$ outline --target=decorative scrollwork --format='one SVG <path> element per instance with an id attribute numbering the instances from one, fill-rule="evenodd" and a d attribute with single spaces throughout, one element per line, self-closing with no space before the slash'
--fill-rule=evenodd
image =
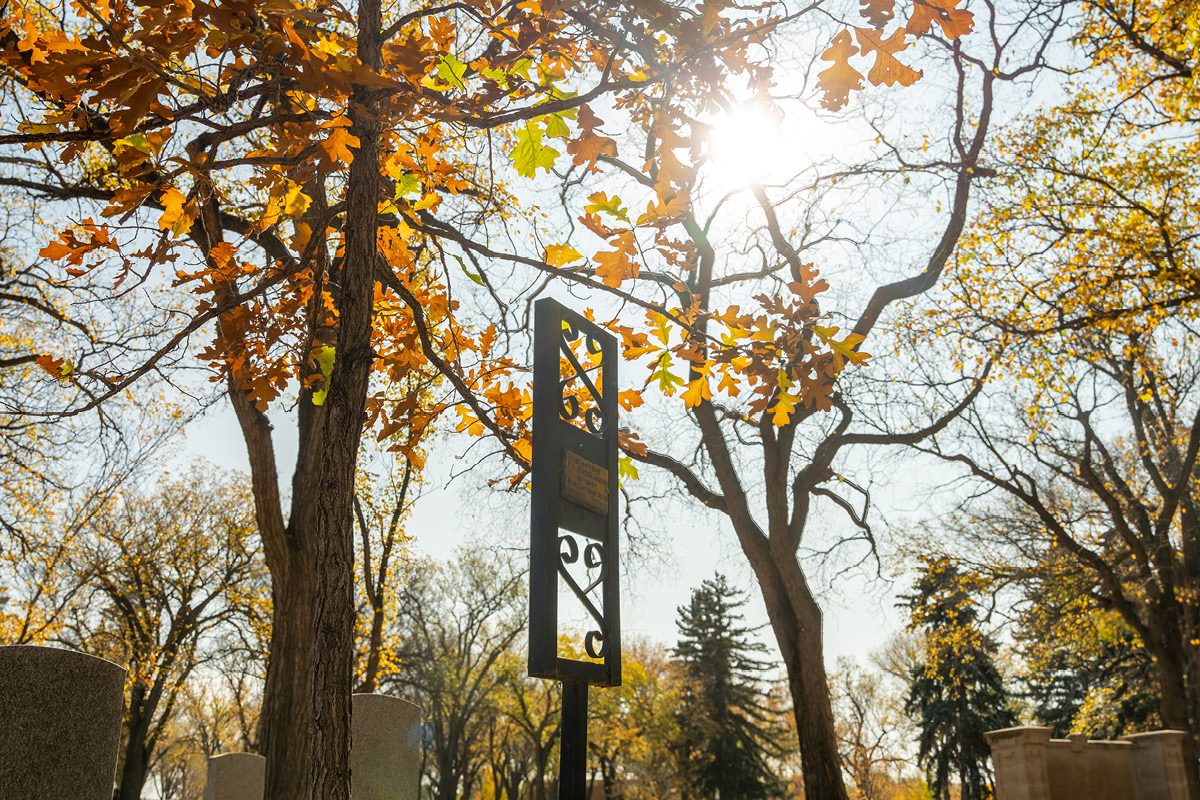
<path id="1" fill-rule="evenodd" d="M 569 421 L 580 418 L 582 410 L 582 420 L 588 431 L 596 435 L 603 435 L 610 415 L 607 410 L 606 400 L 589 375 L 604 367 L 603 361 L 589 369 L 584 369 L 576 356 L 572 345 L 580 335 L 574 323 L 564 319 L 560 347 L 562 354 L 574 370 L 573 374 L 560 381 L 560 389 L 562 396 L 562 406 L 561 415 L 564 420 Z M 567 394 L 568 386 L 578 378 L 582 382 L 590 397 L 593 404 L 584 409 L 575 395 Z M 585 348 L 590 355 L 602 354 L 602 346 L 590 332 L 585 338 Z"/>
<path id="2" fill-rule="evenodd" d="M 573 593 L 594 621 L 597 627 L 586 632 L 584 642 L 587 655 L 594 659 L 603 659 L 607 653 L 609 638 L 607 624 L 602 613 L 592 601 L 589 595 L 597 586 L 602 586 L 607 576 L 608 569 L 604 545 L 598 542 L 589 542 L 583 550 L 583 562 L 586 569 L 599 569 L 598 575 L 583 588 L 567 570 L 567 565 L 577 563 L 580 558 L 580 550 L 575 538 L 568 534 L 559 536 L 559 563 L 558 571 Z"/>

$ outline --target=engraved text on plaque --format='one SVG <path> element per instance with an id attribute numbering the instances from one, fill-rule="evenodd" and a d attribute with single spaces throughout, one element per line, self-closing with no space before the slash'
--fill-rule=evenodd
<path id="1" fill-rule="evenodd" d="M 562 496 L 570 501 L 599 514 L 608 514 L 608 470 L 572 452 L 564 452 Z"/>

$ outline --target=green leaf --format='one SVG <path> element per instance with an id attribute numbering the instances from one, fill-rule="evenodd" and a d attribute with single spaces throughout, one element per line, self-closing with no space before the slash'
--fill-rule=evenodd
<path id="1" fill-rule="evenodd" d="M 530 178 L 534 177 L 539 168 L 550 170 L 560 152 L 542 144 L 542 131 L 532 122 L 528 122 L 517 134 L 517 145 L 509 154 L 509 158 L 513 163 L 519 175 Z"/>
<path id="2" fill-rule="evenodd" d="M 418 191 L 420 189 L 422 181 L 418 176 L 410 173 L 403 173 L 396 183 L 395 196 L 397 200 Z"/>
<path id="3" fill-rule="evenodd" d="M 673 362 L 669 353 L 663 352 L 658 361 L 658 367 L 652 373 L 650 377 L 651 381 L 658 380 L 660 389 L 666 396 L 673 396 L 677 385 L 682 385 L 684 381 L 670 372 L 670 368 Z"/>
<path id="4" fill-rule="evenodd" d="M 141 133 L 135 133 L 114 141 L 114 146 L 124 146 L 132 148 L 148 155 L 152 152 L 146 136 Z"/>
<path id="5" fill-rule="evenodd" d="M 604 192 L 596 192 L 587 199 L 593 201 L 584 206 L 585 213 L 606 213 L 621 221 L 629 223 L 628 210 L 621 205 L 621 200 L 617 195 L 609 199 Z"/>
<path id="6" fill-rule="evenodd" d="M 467 65 L 460 61 L 448 52 L 441 57 L 436 75 L 439 80 L 445 84 L 462 89 L 466 88 L 463 78 L 467 70 Z"/>
<path id="7" fill-rule="evenodd" d="M 563 118 L 561 114 L 552 114 L 545 117 L 546 137 L 566 139 L 570 136 L 570 130 Z"/>
<path id="8" fill-rule="evenodd" d="M 471 272 L 467 267 L 464 260 L 461 256 L 455 255 L 453 256 L 458 262 L 463 272 L 473 281 L 478 285 L 483 286 L 484 282 L 481 275 Z"/>

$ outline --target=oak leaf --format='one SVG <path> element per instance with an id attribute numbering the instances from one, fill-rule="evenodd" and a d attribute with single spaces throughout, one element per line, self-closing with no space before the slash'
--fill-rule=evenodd
<path id="1" fill-rule="evenodd" d="M 159 230 L 172 229 L 179 221 L 183 215 L 186 197 L 177 187 L 169 187 L 162 195 L 161 199 L 164 209 L 158 223 Z"/>
<path id="2" fill-rule="evenodd" d="M 862 88 L 862 75 L 849 65 L 849 58 L 859 52 L 852 42 L 849 32 L 844 30 L 835 36 L 830 47 L 820 55 L 822 60 L 833 62 L 832 66 L 818 74 L 818 85 L 823 92 L 822 106 L 832 111 L 837 111 L 844 107 L 848 101 L 850 92 Z"/>
<path id="3" fill-rule="evenodd" d="M 875 62 L 867 77 L 875 85 L 893 86 L 896 82 L 903 86 L 911 86 L 921 78 L 922 74 L 896 59 L 894 54 L 907 48 L 904 30 L 896 30 L 892 35 L 885 39 L 875 30 L 863 28 L 855 28 L 860 49 L 864 55 L 872 51 L 876 54 Z"/>
<path id="4" fill-rule="evenodd" d="M 352 134 L 344 127 L 334 127 L 328 138 L 318 143 L 328 167 L 334 167 L 339 163 L 349 165 L 353 160 L 353 154 L 350 148 L 357 148 L 361 145 L 358 137 Z"/>
<path id="5" fill-rule="evenodd" d="M 957 39 L 970 33 L 974 25 L 974 17 L 972 13 L 964 9 L 955 8 L 962 0 L 913 0 L 913 13 L 905 28 L 909 34 L 918 37 L 928 32 L 932 22 L 937 22 L 942 29 L 944 35 L 951 39 Z"/>
<path id="6" fill-rule="evenodd" d="M 596 192 L 589 196 L 589 203 L 584 206 L 584 211 L 589 214 L 606 213 L 619 220 L 629 223 L 628 210 L 621 205 L 622 201 L 618 196 L 608 197 L 605 192 Z"/>
<path id="7" fill-rule="evenodd" d="M 578 165 L 587 165 L 589 169 L 594 168 L 597 161 L 603 154 L 612 157 L 617 157 L 617 148 L 615 142 L 612 138 L 596 134 L 587 134 L 571 141 L 567 144 L 567 152 L 573 156 L 573 164 Z"/>
<path id="8" fill-rule="evenodd" d="M 517 132 L 517 145 L 508 155 L 519 175 L 529 178 L 533 178 L 539 168 L 549 171 L 554 164 L 559 152 L 555 149 L 542 144 L 542 131 L 534 122 L 529 122 Z"/>
<path id="9" fill-rule="evenodd" d="M 860 0 L 860 14 L 870 24 L 877 29 L 883 29 L 894 17 L 895 0 Z"/>
<path id="10" fill-rule="evenodd" d="M 66 382 L 69 380 L 74 368 L 72 361 L 61 358 L 55 358 L 46 354 L 37 357 L 36 362 L 43 370 L 61 382 Z"/>
<path id="11" fill-rule="evenodd" d="M 681 396 L 685 403 L 686 407 L 691 408 L 699 405 L 702 401 L 711 399 L 712 395 L 707 376 L 701 376 L 687 383 L 687 387 Z"/>
<path id="12" fill-rule="evenodd" d="M 551 244 L 545 248 L 544 258 L 545 262 L 551 266 L 557 268 L 581 259 L 582 255 L 572 247 L 568 245 Z"/>

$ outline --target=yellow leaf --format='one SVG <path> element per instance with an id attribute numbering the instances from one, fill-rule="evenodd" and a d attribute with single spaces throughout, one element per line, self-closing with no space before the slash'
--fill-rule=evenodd
<path id="1" fill-rule="evenodd" d="M 690 382 L 689 382 L 686 389 L 681 396 L 684 401 L 686 406 L 690 408 L 697 406 L 704 400 L 711 399 L 712 395 L 707 376 L 702 376 Z"/>
<path id="2" fill-rule="evenodd" d="M 172 229 L 183 215 L 183 207 L 187 197 L 175 187 L 171 187 L 163 193 L 162 200 L 164 207 L 163 213 L 160 217 L 158 224 L 159 230 Z"/>
<path id="3" fill-rule="evenodd" d="M 302 192 L 301 187 L 297 184 L 292 184 L 284 196 L 284 212 L 290 216 L 295 217 L 303 215 L 312 202 L 312 198 Z"/>
<path id="4" fill-rule="evenodd" d="M 572 247 L 565 245 L 551 244 L 546 249 L 544 255 L 544 259 L 546 263 L 553 267 L 560 267 L 566 264 L 580 260 L 583 256 L 576 250 Z"/>

